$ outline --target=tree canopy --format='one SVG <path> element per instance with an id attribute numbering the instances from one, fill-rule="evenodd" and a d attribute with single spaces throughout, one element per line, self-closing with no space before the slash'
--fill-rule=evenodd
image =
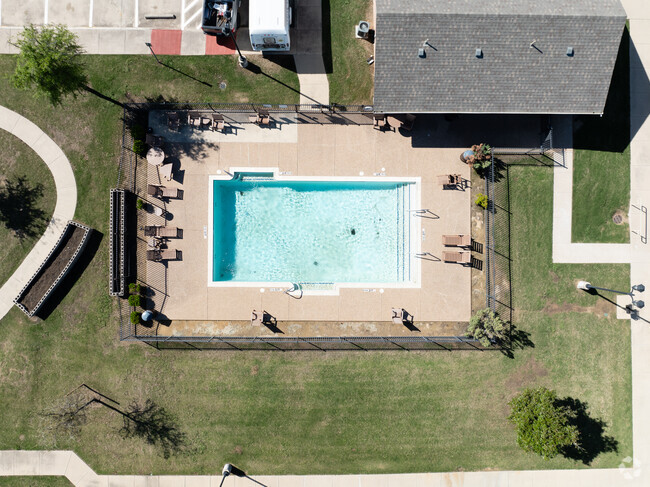
<path id="1" fill-rule="evenodd" d="M 480 310 L 470 319 L 468 328 L 466 332 L 466 336 L 477 340 L 485 347 L 504 341 L 507 336 L 507 328 L 506 323 L 489 308 Z"/>
<path id="2" fill-rule="evenodd" d="M 65 95 L 74 95 L 87 84 L 87 77 L 81 57 L 83 50 L 77 41 L 77 36 L 62 25 L 50 25 L 40 26 L 28 25 L 18 36 L 13 45 L 20 50 L 12 80 L 15 87 L 21 89 L 35 89 L 35 95 L 45 95 L 53 105 L 60 104 Z"/>
<path id="3" fill-rule="evenodd" d="M 527 388 L 510 401 L 511 412 L 508 418 L 515 424 L 517 431 L 517 442 L 524 450 L 536 453 L 547 459 L 553 458 L 569 446 L 578 446 L 579 436 L 578 428 L 570 420 L 574 415 L 573 411 L 566 406 L 560 405 L 555 391 L 542 387 L 534 389 Z"/>

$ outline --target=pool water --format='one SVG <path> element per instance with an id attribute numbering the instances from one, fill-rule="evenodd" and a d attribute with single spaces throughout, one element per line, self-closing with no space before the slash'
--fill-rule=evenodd
<path id="1" fill-rule="evenodd" d="M 269 178 L 241 178 L 213 181 L 213 281 L 320 283 L 392 283 L 408 280 L 409 232 L 408 204 L 411 184 L 398 182 L 280 181 Z"/>

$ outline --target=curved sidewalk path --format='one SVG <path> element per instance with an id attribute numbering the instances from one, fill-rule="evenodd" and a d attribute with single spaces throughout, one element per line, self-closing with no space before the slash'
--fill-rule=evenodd
<path id="1" fill-rule="evenodd" d="M 50 170 L 53 176 L 57 193 L 56 205 L 51 219 L 44 233 L 18 268 L 0 289 L 0 320 L 4 317 L 13 306 L 13 300 L 22 289 L 48 255 L 65 229 L 67 222 L 74 217 L 77 198 L 77 192 L 74 174 L 68 159 L 58 145 L 34 123 L 17 113 L 4 107 L 0 106 L 0 128 L 7 131 L 20 139 L 40 156 Z"/>

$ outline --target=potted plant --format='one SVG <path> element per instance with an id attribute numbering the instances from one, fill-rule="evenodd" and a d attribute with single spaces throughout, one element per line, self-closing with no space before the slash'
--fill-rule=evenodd
<path id="1" fill-rule="evenodd" d="M 475 201 L 475 204 L 485 209 L 487 209 L 488 203 L 488 196 L 482 193 L 479 193 Z"/>
<path id="2" fill-rule="evenodd" d="M 470 149 L 463 152 L 459 158 L 465 163 L 473 165 L 474 169 L 478 171 L 482 171 L 488 168 L 492 163 L 492 157 L 491 148 L 488 144 L 482 143 L 477 145 L 473 145 Z"/>

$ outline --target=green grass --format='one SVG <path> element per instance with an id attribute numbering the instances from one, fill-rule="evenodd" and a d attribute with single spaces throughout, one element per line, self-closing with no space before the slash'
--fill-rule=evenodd
<path id="1" fill-rule="evenodd" d="M 369 66 L 365 60 L 374 52 L 373 46 L 366 41 L 355 38 L 354 30 L 359 21 L 364 20 L 372 21 L 372 14 L 373 4 L 372 0 L 326 0 L 322 2 L 323 14 L 323 32 L 324 59 L 330 87 L 330 102 L 344 105 L 365 104 L 371 104 L 373 99 L 373 82 L 374 65 Z"/>
<path id="2" fill-rule="evenodd" d="M 25 181 L 25 200 L 31 200 L 33 194 L 33 208 L 40 213 L 38 218 L 29 219 L 29 224 L 30 233 L 21 238 L 11 229 L 6 227 L 6 219 L 0 218 L 0 275 L 0 286 L 8 279 L 41 236 L 45 229 L 53 213 L 56 200 L 56 193 L 53 177 L 46 165 L 34 151 L 16 137 L 5 131 L 0 131 L 0 145 L 3 149 L 3 156 L 0 160 L 0 188 L 7 182 L 14 184 L 22 177 Z M 10 212 L 17 202 L 13 201 L 7 203 L 7 209 L 1 202 L 0 213 Z M 27 221 L 20 216 L 21 228 Z"/>
<path id="3" fill-rule="evenodd" d="M 33 477 L 18 476 L 14 477 L 0 477 L 0 487 L 72 487 L 73 484 L 65 477 L 51 477 L 47 476 L 41 477 Z"/>
<path id="4" fill-rule="evenodd" d="M 629 242 L 629 226 L 626 221 L 621 226 L 613 223 L 612 218 L 615 212 L 620 211 L 627 217 L 630 197 L 630 153 L 629 149 L 630 133 L 629 62 L 629 33 L 626 28 L 621 44 L 603 117 L 593 116 L 577 117 L 574 123 L 574 145 L 576 149 L 574 154 L 572 236 L 573 242 L 601 242 L 622 243 Z"/>
<path id="5" fill-rule="evenodd" d="M 33 323 L 15 308 L 2 321 L 0 340 L 0 408 L 3 412 L 0 449 L 73 449 L 99 473 L 130 474 L 215 474 L 225 462 L 233 462 L 253 474 L 364 473 L 506 469 L 578 468 L 584 465 L 561 457 L 546 462 L 517 448 L 513 427 L 507 421 L 507 401 L 524 386 L 545 385 L 588 403 L 591 415 L 608 423 L 606 432 L 619 442 L 619 452 L 597 455 L 593 467 L 616 467 L 625 456 L 632 455 L 629 322 L 614 320 L 615 308 L 603 299 L 576 291 L 575 281 L 582 278 L 614 289 L 629 286 L 628 265 L 556 265 L 551 263 L 552 171 L 546 168 L 514 167 L 511 184 L 513 290 L 516 325 L 529 333 L 535 347 L 516 351 L 513 360 L 498 352 L 297 352 L 293 353 L 253 352 L 160 351 L 144 345 L 119 343 L 115 305 L 107 295 L 107 239 L 103 238 L 99 250 L 77 283 L 45 322 Z M 14 90 L 0 78 L 0 103 L 34 119 L 59 143 L 72 162 L 79 191 L 77 218 L 106 234 L 108 223 L 108 189 L 115 183 L 121 126 L 121 109 L 108 101 L 85 94 L 55 110 L 25 93 Z M 43 413 L 61 402 L 63 397 L 84 382 L 127 407 L 133 401 L 152 400 L 169 412 L 175 425 L 186 435 L 186 450 L 165 460 L 159 448 L 140 439 L 120 436 L 121 415 L 101 406 L 88 409 L 88 422 L 77 435 L 55 434 Z M 143 99 L 174 91 L 177 97 L 196 99 L 195 82 L 170 80 L 170 90 L 155 74 L 134 70 L 116 75 L 125 66 L 147 58 L 91 58 L 93 87 L 116 100 Z M 99 67 L 110 62 L 110 81 L 102 78 Z M 0 68 L 10 72 L 13 60 L 3 55 Z M 152 76 L 146 82 L 130 80 L 138 76 Z"/>

